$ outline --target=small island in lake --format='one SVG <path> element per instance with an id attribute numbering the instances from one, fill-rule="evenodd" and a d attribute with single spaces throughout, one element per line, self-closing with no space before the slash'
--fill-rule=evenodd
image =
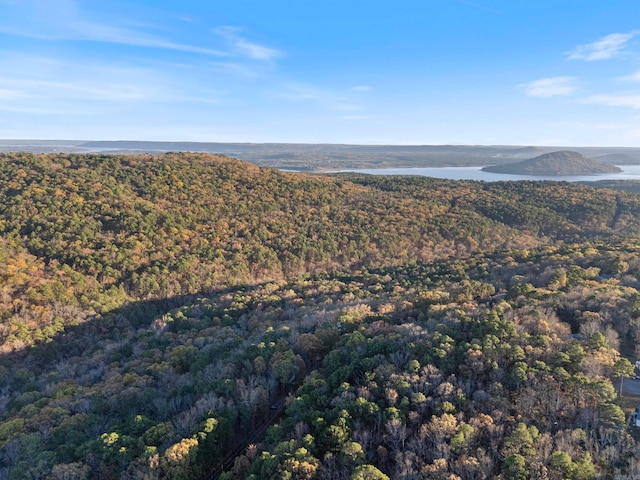
<path id="1" fill-rule="evenodd" d="M 544 154 L 534 158 L 514 163 L 484 167 L 482 170 L 486 172 L 525 175 L 590 175 L 621 172 L 622 170 L 615 166 L 599 162 L 574 151 L 558 151 Z"/>

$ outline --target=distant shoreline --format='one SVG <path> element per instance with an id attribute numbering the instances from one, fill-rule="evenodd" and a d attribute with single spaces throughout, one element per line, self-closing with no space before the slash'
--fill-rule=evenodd
<path id="1" fill-rule="evenodd" d="M 588 175 L 520 175 L 496 173 L 483 171 L 481 167 L 433 167 L 365 169 L 348 169 L 324 173 L 352 173 L 359 174 L 399 176 L 421 176 L 452 180 L 468 180 L 492 182 L 507 181 L 537 181 L 576 182 L 595 182 L 603 180 L 640 180 L 640 165 L 617 166 L 624 171 L 617 173 L 596 174 Z"/>
<path id="2" fill-rule="evenodd" d="M 607 164 L 620 165 L 640 165 L 640 148 L 626 147 L 595 147 L 519 146 L 499 145 L 495 146 L 461 145 L 358 145 L 336 144 L 236 143 L 117 141 L 45 140 L 6 140 L 0 140 L 0 152 L 7 153 L 15 152 L 126 155 L 159 155 L 169 152 L 195 152 L 227 155 L 263 167 L 314 173 L 325 173 L 343 170 L 401 168 L 440 168 L 479 167 L 514 163 L 563 148 L 569 148 Z"/>

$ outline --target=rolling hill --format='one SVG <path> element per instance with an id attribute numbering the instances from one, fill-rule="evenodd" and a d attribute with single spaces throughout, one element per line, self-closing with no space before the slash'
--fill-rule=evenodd
<path id="1" fill-rule="evenodd" d="M 640 195 L 558 182 L 460 182 L 419 177 L 382 177 L 350 174 L 316 175 L 282 172 L 211 154 L 116 155 L 18 154 L 0 156 L 0 479 L 149 479 L 376 478 L 528 478 L 542 472 L 550 478 L 632 478 L 640 469 L 633 459 L 638 444 L 628 432 L 612 379 L 629 373 L 627 357 L 638 355 L 640 301 Z"/>
<path id="2" fill-rule="evenodd" d="M 489 172 L 496 173 L 527 175 L 547 175 L 551 176 L 570 175 L 593 175 L 605 173 L 610 173 L 621 172 L 622 170 L 615 166 L 598 162 L 583 155 L 577 152 L 569 151 L 558 151 L 544 154 L 528 160 L 504 165 L 498 165 L 485 167 L 481 170 Z"/>

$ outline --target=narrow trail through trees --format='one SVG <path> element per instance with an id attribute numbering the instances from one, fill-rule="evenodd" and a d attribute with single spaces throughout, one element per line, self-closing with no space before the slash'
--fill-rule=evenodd
<path id="1" fill-rule="evenodd" d="M 269 416 L 258 425 L 251 430 L 243 437 L 236 441 L 231 448 L 228 454 L 223 458 L 218 466 L 204 478 L 207 480 L 217 480 L 221 474 L 233 467 L 236 458 L 245 452 L 249 445 L 257 443 L 264 438 L 268 428 L 276 423 L 284 414 L 286 394 L 279 394 L 271 403 L 272 407 Z"/>

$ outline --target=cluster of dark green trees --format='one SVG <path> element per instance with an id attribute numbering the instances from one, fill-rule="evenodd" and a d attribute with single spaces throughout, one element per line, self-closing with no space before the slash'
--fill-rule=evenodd
<path id="1" fill-rule="evenodd" d="M 225 157 L 180 154 L 146 157 L 17 154 L 0 158 L 0 478 L 115 479 L 270 478 L 420 479 L 635 478 L 640 474 L 637 447 L 612 381 L 632 373 L 630 362 L 640 337 L 640 197 L 633 193 L 548 182 L 485 183 L 350 175 L 312 176 L 258 168 Z"/>

